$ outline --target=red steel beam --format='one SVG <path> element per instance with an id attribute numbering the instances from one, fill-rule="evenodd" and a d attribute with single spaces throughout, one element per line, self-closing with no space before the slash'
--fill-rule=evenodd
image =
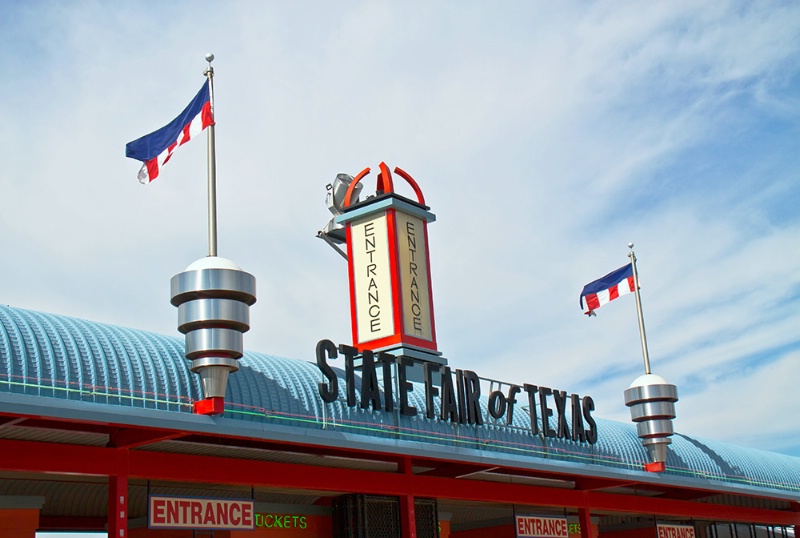
<path id="1" fill-rule="evenodd" d="M 0 416 L 0 429 L 6 427 L 15 425 L 25 421 L 27 419 L 24 417 Z"/>
<path id="2" fill-rule="evenodd" d="M 142 451 L 132 451 L 130 457 L 131 475 L 187 482 L 207 482 L 265 486 L 399 496 L 411 494 L 415 496 L 555 507 L 587 507 L 591 509 L 667 516 L 698 517 L 735 522 L 774 524 L 800 524 L 800 513 L 645 497 L 617 494 L 568 490 L 535 486 L 368 471 L 226 458 L 159 453 L 157 457 Z"/>
<path id="3" fill-rule="evenodd" d="M 80 474 L 96 476 L 109 476 L 118 472 L 119 468 L 118 462 L 117 449 L 107 449 L 99 447 L 68 444 L 52 443 L 3 439 L 0 443 L 0 470 L 18 472 L 34 472 Z"/>
<path id="4" fill-rule="evenodd" d="M 0 416 L 0 429 L 4 420 L 8 421 L 9 425 L 24 422 L 25 426 L 49 429 L 105 433 L 109 435 L 109 448 L 136 448 L 155 442 L 180 438 L 184 441 L 224 446 L 228 447 L 235 446 L 271 450 L 288 450 L 305 454 L 338 456 L 343 458 L 354 457 L 388 462 L 396 459 L 391 456 L 374 451 L 337 449 L 333 447 L 280 443 L 229 436 L 212 437 L 175 430 L 163 430 L 155 428 L 122 428 L 88 422 L 52 420 L 33 417 Z M 586 490 L 635 485 L 639 482 L 629 480 L 583 477 L 573 474 L 510 468 L 502 468 L 496 473 L 517 475 L 527 477 L 574 481 L 579 489 Z M 475 472 L 486 471 L 491 472 L 496 468 L 461 462 L 426 458 L 414 458 L 414 464 L 435 469 L 421 474 L 436 476 L 455 478 Z M 664 498 L 691 500 L 716 493 L 695 492 L 689 489 L 670 486 L 660 487 L 641 483 L 641 487 L 647 487 L 664 493 Z"/>
<path id="5" fill-rule="evenodd" d="M 196 443 L 225 447 L 237 447 L 267 450 L 277 450 L 317 456 L 333 456 L 369 459 L 378 462 L 398 462 L 398 456 L 384 454 L 374 451 L 347 449 L 321 445 L 306 445 L 294 443 L 258 440 L 232 436 L 211 436 L 196 434 L 189 434 L 180 438 L 181 442 Z"/>
<path id="6" fill-rule="evenodd" d="M 186 433 L 172 430 L 158 430 L 134 428 L 120 428 L 111 433 L 109 439 L 108 446 L 114 448 L 135 448 L 161 441 L 175 439 L 184 436 Z"/>
<path id="7" fill-rule="evenodd" d="M 637 513 L 661 516 L 691 517 L 735 522 L 783 525 L 800 525 L 800 512 L 771 510 L 590 491 L 569 490 L 537 486 L 381 472 L 207 456 L 202 456 L 135 450 L 128 451 L 108 448 L 10 440 L 0 440 L 0 470 L 27 472 L 76 473 L 92 475 L 112 475 L 120 472 L 120 452 L 129 453 L 126 462 L 129 477 L 195 483 L 214 483 L 398 496 L 409 495 L 424 497 L 538 506 L 579 508 L 626 513 Z"/>
<path id="8" fill-rule="evenodd" d="M 498 468 L 496 466 L 480 465 L 465 463 L 447 463 L 430 470 L 420 473 L 421 476 L 430 476 L 450 478 L 456 478 L 477 473 L 488 471 Z"/>
<path id="9" fill-rule="evenodd" d="M 624 487 L 638 484 L 638 482 L 629 480 L 627 481 L 623 481 L 616 479 L 612 479 L 589 477 L 573 477 L 577 489 L 584 490 L 596 490 L 617 487 Z"/>
<path id="10" fill-rule="evenodd" d="M 76 420 L 67 420 L 32 417 L 19 417 L 24 419 L 24 423 L 20 424 L 26 427 L 35 428 L 59 430 L 94 433 L 104 434 L 108 434 L 112 428 L 105 424 L 90 422 L 84 422 Z"/>
<path id="11" fill-rule="evenodd" d="M 614 495 L 590 491 L 586 493 L 589 506 L 594 510 L 602 510 L 631 513 L 652 514 L 666 516 L 690 517 L 722 521 L 749 523 L 780 524 L 785 525 L 800 524 L 800 513 L 784 511 L 705 503 L 695 503 L 690 501 L 661 498 L 641 497 L 630 495 Z"/>

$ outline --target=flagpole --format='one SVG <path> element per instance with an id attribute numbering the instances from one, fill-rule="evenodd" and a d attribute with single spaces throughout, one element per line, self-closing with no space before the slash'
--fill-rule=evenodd
<path id="1" fill-rule="evenodd" d="M 636 262 L 636 257 L 633 248 L 633 243 L 629 243 L 628 245 L 630 251 L 628 255 L 631 259 L 635 295 L 638 318 L 639 329 L 643 356 L 645 371 L 646 375 L 651 373 L 648 348 L 646 338 L 645 328 L 642 309 Z"/>
<path id="2" fill-rule="evenodd" d="M 215 125 L 213 122 L 208 128 L 208 133 L 207 137 L 208 143 L 208 239 L 209 243 L 208 256 L 217 256 L 217 223 L 216 200 L 216 173 L 215 150 Z M 214 100 L 213 81 L 214 71 L 211 63 L 214 59 L 213 53 L 207 53 L 204 58 L 208 61 L 208 67 L 205 71 L 204 74 L 208 79 L 212 119 L 214 116 Z"/>

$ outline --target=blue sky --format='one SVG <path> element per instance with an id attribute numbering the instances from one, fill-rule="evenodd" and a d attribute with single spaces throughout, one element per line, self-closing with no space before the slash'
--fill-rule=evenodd
<path id="1" fill-rule="evenodd" d="M 124 144 L 167 123 L 186 105 L 202 82 L 205 52 L 215 52 L 220 252 L 256 276 L 260 292 L 245 346 L 256 351 L 310 360 L 317 340 L 350 341 L 346 266 L 315 234 L 329 218 L 324 186 L 340 172 L 354 173 L 383 161 L 408 171 L 419 183 L 438 221 L 430 226 L 431 269 L 439 347 L 452 364 L 498 380 L 535 383 L 594 397 L 600 417 L 628 421 L 621 392 L 643 371 L 633 296 L 599 309 L 597 318 L 586 319 L 577 303 L 583 285 L 627 263 L 627 242 L 636 243 L 652 367 L 679 388 L 677 431 L 800 456 L 800 428 L 793 411 L 800 406 L 800 107 L 800 5 L 790 2 L 549 3 L 515 2 L 175 2 L 167 3 L 45 2 L 5 3 L 0 23 L 4 82 L 0 87 L 3 159 L 0 194 L 0 300 L 13 305 L 176 335 L 176 311 L 169 303 L 169 279 L 206 253 L 205 142 L 181 146 L 153 185 L 137 184 L 138 163 L 124 157 Z"/>

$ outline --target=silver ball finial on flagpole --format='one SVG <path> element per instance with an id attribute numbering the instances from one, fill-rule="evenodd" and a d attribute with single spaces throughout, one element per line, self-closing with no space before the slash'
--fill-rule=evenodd
<path id="1" fill-rule="evenodd" d="M 214 73 L 214 69 L 211 64 L 215 57 L 213 53 L 206 53 L 205 58 L 208 63 L 208 65 L 203 72 L 204 76 L 212 77 Z M 212 110 L 213 108 L 213 102 L 212 104 Z M 212 99 L 213 101 L 213 96 Z"/>

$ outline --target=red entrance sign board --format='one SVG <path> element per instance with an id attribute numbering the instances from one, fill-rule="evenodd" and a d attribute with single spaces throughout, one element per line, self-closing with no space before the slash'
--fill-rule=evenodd
<path id="1" fill-rule="evenodd" d="M 249 500 L 240 500 L 174 497 L 150 495 L 149 499 L 148 526 L 152 529 L 209 529 L 250 530 L 254 529 L 254 502 Z"/>
<path id="2" fill-rule="evenodd" d="M 693 526 L 681 525 L 667 525 L 659 523 L 657 526 L 657 530 L 658 538 L 695 538 L 695 530 Z"/>
<path id="3" fill-rule="evenodd" d="M 569 534 L 568 530 L 567 519 L 562 517 L 516 516 L 516 536 L 520 538 L 568 538 Z"/>

